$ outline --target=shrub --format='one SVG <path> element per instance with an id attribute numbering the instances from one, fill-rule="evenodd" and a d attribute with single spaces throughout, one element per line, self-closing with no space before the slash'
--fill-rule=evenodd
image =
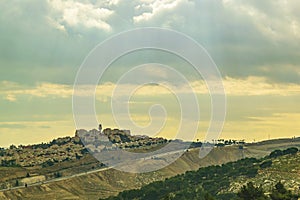
<path id="1" fill-rule="evenodd" d="M 271 152 L 269 156 L 271 158 L 276 158 L 283 155 L 283 152 L 280 150 L 275 150 Z"/>
<path id="2" fill-rule="evenodd" d="M 292 148 L 289 148 L 283 151 L 284 156 L 285 155 L 289 155 L 287 154 L 293 155 L 297 154 L 298 150 L 298 148 L 294 147 L 290 147 Z"/>
<path id="3" fill-rule="evenodd" d="M 264 162 L 260 164 L 260 168 L 264 169 L 267 168 L 271 167 L 272 163 L 272 161 L 270 160 L 266 161 L 264 161 Z"/>
<path id="4" fill-rule="evenodd" d="M 262 188 L 260 187 L 255 187 L 252 182 L 250 182 L 246 184 L 248 185 L 244 185 L 238 193 L 237 196 L 242 200 L 266 200 L 267 198 L 268 197 L 264 195 L 264 192 Z"/>

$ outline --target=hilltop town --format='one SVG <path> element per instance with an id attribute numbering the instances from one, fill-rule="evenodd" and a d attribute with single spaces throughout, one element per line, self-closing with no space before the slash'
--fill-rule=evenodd
<path id="1" fill-rule="evenodd" d="M 153 147 L 159 145 L 165 144 L 169 142 L 168 140 L 161 137 L 157 137 L 153 138 L 145 135 L 131 135 L 130 130 L 123 130 L 107 128 L 103 130 L 101 123 L 97 129 L 93 129 L 89 131 L 82 129 L 76 131 L 75 137 L 80 137 L 82 141 L 86 148 L 93 152 L 100 152 L 104 150 L 108 150 L 125 149 L 135 149 L 142 148 L 144 149 L 148 147 Z"/>
<path id="2" fill-rule="evenodd" d="M 107 128 L 102 131 L 102 125 L 100 124 L 98 129 L 93 129 L 88 131 L 84 129 L 75 130 L 75 137 L 66 137 L 54 139 L 50 142 L 32 145 L 18 145 L 20 146 L 11 145 L 8 149 L 0 148 L 0 166 L 17 166 L 26 167 L 41 166 L 43 167 L 50 166 L 56 163 L 73 160 L 77 160 L 83 157 L 89 151 L 93 153 L 98 153 L 102 151 L 122 149 L 133 150 L 138 152 L 140 150 L 147 150 L 167 144 L 171 141 L 161 137 L 157 137 L 153 138 L 145 135 L 131 135 L 130 130 L 124 130 Z M 242 145 L 246 143 L 244 141 L 220 139 L 213 141 L 212 145 L 219 147 L 230 145 Z M 199 147 L 203 144 L 199 141 L 191 143 L 191 148 L 195 147 Z M 184 143 L 180 140 L 174 140 L 179 143 Z"/>
<path id="3" fill-rule="evenodd" d="M 170 140 L 160 137 L 151 137 L 143 135 L 132 135 L 129 130 L 125 130 L 106 128 L 102 130 L 102 126 L 100 124 L 98 129 L 87 130 L 81 129 L 76 130 L 73 137 L 65 137 L 54 139 L 48 143 L 44 143 L 31 145 L 20 145 L 18 146 L 12 145 L 8 148 L 0 148 L 0 166 L 3 174 L 9 174 L 11 169 L 19 171 L 17 176 L 12 177 L 4 175 L 0 184 L 0 189 L 6 189 L 35 184 L 53 180 L 62 177 L 66 177 L 85 172 L 107 168 L 110 164 L 107 163 L 107 159 L 98 159 L 97 154 L 101 154 L 101 156 L 109 155 L 108 160 L 116 158 L 115 163 L 120 161 L 120 154 L 118 154 L 121 149 L 138 153 L 147 152 L 153 152 L 151 159 L 158 159 L 155 154 L 154 150 L 159 150 L 169 143 L 173 143 L 173 147 L 164 149 L 165 156 L 169 156 L 169 152 L 181 150 L 180 146 L 185 144 L 189 148 L 194 148 L 201 147 L 203 143 L 198 140 L 195 142 L 187 142 L 180 140 Z M 218 148 L 225 146 L 232 146 L 243 147 L 244 141 L 218 139 L 207 144 L 213 145 Z"/>
<path id="4" fill-rule="evenodd" d="M 123 149 L 143 149 L 152 148 L 158 145 L 164 144 L 168 142 L 168 140 L 163 138 L 153 138 L 146 136 L 132 136 L 129 130 L 124 130 L 105 128 L 107 129 L 93 129 L 89 131 L 82 129 L 76 131 L 74 137 L 64 137 L 55 139 L 48 143 L 44 143 L 32 145 L 18 145 L 20 146 L 11 145 L 8 149 L 0 148 L 0 166 L 4 166 L 8 167 L 11 166 L 32 167 L 38 165 L 44 167 L 54 165 L 52 164 L 72 160 L 77 160 L 81 158 L 88 152 L 87 149 L 98 152 L 105 150 L 120 148 Z"/>

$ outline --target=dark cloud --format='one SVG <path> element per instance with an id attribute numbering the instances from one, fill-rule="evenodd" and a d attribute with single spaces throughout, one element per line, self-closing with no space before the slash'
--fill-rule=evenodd
<path id="1" fill-rule="evenodd" d="M 38 1 L 18 2 L 11 1 L 0 3 L 0 26 L 6 29 L 1 29 L 0 44 L 0 76 L 2 80 L 8 80 L 23 83 L 32 83 L 45 81 L 49 82 L 66 83 L 71 84 L 75 77 L 77 70 L 84 58 L 95 45 L 103 39 L 97 39 L 99 31 L 92 29 L 83 30 L 82 33 L 72 29 L 70 26 L 66 32 L 59 30 L 52 25 L 50 20 L 51 18 L 49 6 L 46 1 Z"/>
<path id="2" fill-rule="evenodd" d="M 222 1 L 214 0 L 194 1 L 182 0 L 166 1 L 162 2 L 153 0 L 148 3 L 141 4 L 140 1 L 103 1 L 89 0 L 75 1 L 87 5 L 92 5 L 88 9 L 103 8 L 112 13 L 107 17 L 103 17 L 103 22 L 109 24 L 112 30 L 108 31 L 97 27 L 84 25 L 84 21 L 74 25 L 65 20 L 61 9 L 56 9 L 50 5 L 51 1 L 43 1 L 33 0 L 25 2 L 13 1 L 0 2 L 0 25 L 5 28 L 1 29 L 0 44 L 0 74 L 1 79 L 25 83 L 33 83 L 41 81 L 72 84 L 78 68 L 85 57 L 93 47 L 115 33 L 139 27 L 154 26 L 169 28 L 182 32 L 192 37 L 205 47 L 215 61 L 224 76 L 240 77 L 255 76 L 266 76 L 273 81 L 286 82 L 296 82 L 299 75 L 290 70 L 283 75 L 276 65 L 284 68 L 288 65 L 294 65 L 297 71 L 300 67 L 300 48 L 298 42 L 300 38 L 300 15 L 297 9 L 300 3 L 296 0 L 286 1 L 276 1 L 240 0 L 234 1 L 226 0 Z M 74 3 L 73 9 L 77 6 L 74 1 L 69 1 L 70 5 Z M 265 66 L 270 69 L 269 73 L 264 72 Z"/>

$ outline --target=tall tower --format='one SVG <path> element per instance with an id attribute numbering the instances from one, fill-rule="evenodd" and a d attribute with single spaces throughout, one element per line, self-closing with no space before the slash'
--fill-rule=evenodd
<path id="1" fill-rule="evenodd" d="M 99 124 L 98 130 L 99 130 L 101 134 L 102 131 L 102 124 Z"/>

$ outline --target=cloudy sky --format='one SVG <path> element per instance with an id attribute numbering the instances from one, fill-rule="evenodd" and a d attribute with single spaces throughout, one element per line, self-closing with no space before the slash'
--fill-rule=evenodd
<path id="1" fill-rule="evenodd" d="M 220 70 L 227 96 L 227 117 L 221 137 L 228 138 L 245 139 L 249 141 L 283 137 L 300 136 L 300 57 L 300 2 L 296 0 L 274 0 L 270 1 L 248 0 L 86 0 L 31 0 L 25 1 L 5 0 L 0 3 L 0 146 L 7 146 L 12 143 L 17 144 L 26 144 L 47 141 L 59 136 L 73 135 L 76 128 L 73 120 L 72 105 L 73 84 L 78 70 L 85 58 L 94 47 L 113 35 L 135 28 L 150 27 L 166 28 L 178 31 L 194 39 L 205 48 Z M 200 125 L 197 137 L 204 138 L 210 117 L 210 97 L 201 76 L 195 76 L 191 67 L 183 60 L 166 52 L 145 50 L 125 56 L 114 62 L 99 83 L 96 93 L 96 106 L 98 119 L 103 123 L 104 127 L 115 127 L 111 106 L 112 92 L 121 76 L 134 66 L 155 62 L 170 66 L 182 73 L 193 87 L 199 102 L 201 113 Z M 132 120 L 142 127 L 153 121 L 160 125 L 160 120 L 166 120 L 164 127 L 156 134 L 172 137 L 180 120 L 180 112 L 177 101 L 168 89 L 156 84 L 137 87 L 129 102 Z M 167 112 L 167 118 L 158 117 L 151 119 L 148 112 L 152 104 L 162 104 Z M 119 86 L 125 91 L 133 86 L 125 83 Z M 184 93 L 186 85 L 178 84 L 178 91 Z M 129 125 L 121 128 L 135 129 Z M 163 70 L 155 74 L 164 75 Z M 151 129 L 145 133 L 151 134 Z"/>

